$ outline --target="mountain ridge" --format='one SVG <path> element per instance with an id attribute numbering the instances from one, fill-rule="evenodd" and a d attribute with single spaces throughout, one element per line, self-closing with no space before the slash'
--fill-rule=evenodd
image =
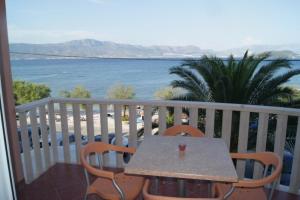
<path id="1" fill-rule="evenodd" d="M 84 39 L 80 40 L 74 40 L 58 43 L 33 44 L 29 43 L 10 43 L 11 60 L 28 59 L 49 59 L 67 56 L 68 58 L 72 57 L 79 57 L 111 58 L 197 58 L 206 55 L 223 57 L 227 57 L 231 54 L 240 58 L 247 49 L 251 53 L 259 53 L 267 51 L 270 51 L 273 57 L 284 57 L 290 59 L 300 59 L 300 45 L 296 44 L 290 45 L 255 45 L 236 48 L 220 51 L 209 49 L 203 49 L 197 46 L 192 45 L 182 46 L 154 45 L 148 46 L 119 43 L 108 41 L 101 41 L 93 39 Z M 39 55 L 33 55 L 35 54 L 41 54 Z"/>

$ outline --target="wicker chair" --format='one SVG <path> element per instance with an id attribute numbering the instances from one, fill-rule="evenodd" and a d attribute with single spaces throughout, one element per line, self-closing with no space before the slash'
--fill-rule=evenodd
<path id="1" fill-rule="evenodd" d="M 96 194 L 103 199 L 110 200 L 133 200 L 137 198 L 141 191 L 144 183 L 144 177 L 126 175 L 122 172 L 118 173 L 113 173 L 115 172 L 105 170 L 101 168 L 97 168 L 89 164 L 87 160 L 90 154 L 102 154 L 109 151 L 126 152 L 131 154 L 135 153 L 135 148 L 125 147 L 108 144 L 101 142 L 94 142 L 88 144 L 81 149 L 80 156 L 81 162 L 84 168 L 87 182 L 87 188 L 85 198 L 86 199 L 89 194 Z M 97 177 L 96 180 L 91 183 L 90 184 L 89 173 Z"/>
<path id="2" fill-rule="evenodd" d="M 238 199 L 247 200 L 253 200 L 253 199 L 257 200 L 272 199 L 274 188 L 276 184 L 276 180 L 279 177 L 282 170 L 282 162 L 280 157 L 276 154 L 272 152 L 261 152 L 257 153 L 232 153 L 231 156 L 233 159 L 240 160 L 253 160 L 257 161 L 261 163 L 265 166 L 263 178 L 257 179 L 246 179 L 248 180 L 243 179 L 238 181 L 238 182 L 231 185 L 229 184 L 225 184 L 217 183 L 218 186 L 223 193 L 228 193 L 231 187 L 231 195 L 226 199 L 235 200 L 240 200 Z M 271 191 L 268 195 L 265 193 L 264 186 L 273 183 Z M 275 167 L 275 170 L 270 174 L 268 174 L 269 170 L 269 167 Z"/>
<path id="3" fill-rule="evenodd" d="M 193 127 L 189 125 L 176 125 L 171 127 L 167 129 L 166 129 L 163 135 L 166 136 L 175 136 L 179 134 L 184 133 L 190 136 L 195 137 L 203 137 L 205 136 L 203 132 L 198 129 Z"/>

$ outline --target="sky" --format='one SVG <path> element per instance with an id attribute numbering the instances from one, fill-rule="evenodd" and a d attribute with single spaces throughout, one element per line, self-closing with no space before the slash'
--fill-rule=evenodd
<path id="1" fill-rule="evenodd" d="M 142 45 L 148 46 L 153 45 L 170 45 L 174 46 L 195 45 L 205 49 L 221 50 L 251 45 L 257 45 L 300 44 L 300 0 L 195 0 L 6 0 L 9 39 L 11 43 L 19 42 L 30 43 L 53 43 L 79 39 L 91 38 L 99 40 Z"/>

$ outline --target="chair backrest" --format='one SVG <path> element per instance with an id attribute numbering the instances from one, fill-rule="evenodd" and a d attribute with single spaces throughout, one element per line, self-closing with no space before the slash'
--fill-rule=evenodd
<path id="1" fill-rule="evenodd" d="M 143 189 L 143 196 L 144 200 L 222 200 L 224 195 L 222 194 L 220 189 L 219 189 L 217 185 L 213 185 L 213 191 L 212 189 L 213 195 L 215 197 L 207 198 L 190 198 L 178 197 L 164 196 L 156 195 L 149 193 L 150 183 L 149 179 L 148 178 L 145 182 Z"/>
<path id="2" fill-rule="evenodd" d="M 96 176 L 106 178 L 113 179 L 114 177 L 114 173 L 110 171 L 103 170 L 95 167 L 91 165 L 87 162 L 87 159 L 89 155 L 95 153 L 100 154 L 110 151 L 110 150 L 120 152 L 127 152 L 132 154 L 135 153 L 135 148 L 129 147 L 125 147 L 113 145 L 102 142 L 91 142 L 93 143 L 88 143 L 88 144 L 81 148 L 80 155 L 80 159 L 81 163 L 83 166 L 87 171 L 88 172 Z"/>
<path id="3" fill-rule="evenodd" d="M 193 137 L 203 137 L 205 136 L 203 132 L 198 129 L 193 127 L 189 125 L 176 125 L 171 127 L 167 129 L 166 129 L 163 135 L 166 136 L 175 136 L 182 133 L 185 133 Z"/>
<path id="4" fill-rule="evenodd" d="M 265 166 L 265 170 L 268 170 L 268 167 L 273 166 L 271 167 L 275 167 L 275 170 L 269 175 L 260 179 L 241 180 L 236 183 L 232 184 L 236 187 L 252 187 L 250 188 L 257 187 L 261 187 L 267 184 L 269 184 L 273 182 L 279 177 L 282 170 L 282 160 L 276 153 L 270 152 L 260 152 L 256 153 L 232 153 L 231 156 L 233 159 L 242 160 L 253 160 L 258 161 L 264 165 Z"/>

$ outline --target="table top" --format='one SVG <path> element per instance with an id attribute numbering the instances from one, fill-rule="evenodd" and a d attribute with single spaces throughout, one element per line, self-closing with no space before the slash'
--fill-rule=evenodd
<path id="1" fill-rule="evenodd" d="M 232 182 L 237 182 L 238 178 L 231 158 L 229 152 L 228 148 L 222 139 L 202 137 L 200 138 L 181 136 L 151 136 L 146 138 L 145 138 L 131 159 L 129 163 L 125 165 L 125 173 L 129 174 L 142 175 L 155 176 L 170 177 L 188 179 L 209 180 L 213 181 Z M 186 144 L 186 148 L 184 153 L 180 152 L 177 145 L 182 143 Z"/>

